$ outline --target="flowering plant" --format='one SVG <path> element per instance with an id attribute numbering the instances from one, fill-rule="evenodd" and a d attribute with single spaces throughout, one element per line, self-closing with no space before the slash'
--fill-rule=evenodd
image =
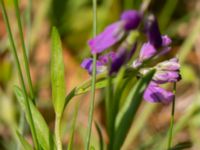
<path id="1" fill-rule="evenodd" d="M 169 134 L 169 140 L 168 149 L 172 148 L 171 147 L 175 99 L 176 83 L 181 79 L 180 70 L 179 58 L 175 57 L 163 61 L 162 57 L 171 51 L 172 39 L 167 35 L 161 35 L 156 17 L 152 14 L 145 14 L 144 10 L 140 11 L 132 10 L 127 10 L 123 12 L 119 20 L 106 27 L 100 34 L 96 35 L 96 20 L 94 16 L 94 37 L 87 42 L 94 58 L 87 58 L 82 61 L 81 65 L 92 77 L 80 85 L 71 90 L 67 95 L 65 91 L 66 86 L 64 80 L 64 66 L 61 42 L 57 29 L 53 26 L 51 37 L 51 74 L 52 96 L 52 101 L 55 114 L 55 130 L 52 134 L 45 120 L 39 111 L 37 107 L 31 80 L 24 39 L 22 29 L 21 20 L 19 14 L 18 1 L 15 0 L 15 6 L 19 30 L 21 34 L 20 39 L 22 43 L 24 60 L 26 75 L 28 82 L 30 94 L 27 89 L 16 49 L 7 14 L 5 9 L 4 2 L 0 0 L 2 8 L 2 12 L 4 16 L 11 45 L 18 70 L 22 87 L 15 86 L 15 93 L 19 103 L 24 113 L 32 135 L 33 145 L 29 144 L 23 136 L 23 132 L 17 131 L 17 136 L 22 148 L 28 150 L 32 150 L 33 146 L 37 150 L 62 150 L 61 129 L 61 122 L 64 111 L 70 101 L 77 95 L 84 94 L 90 90 L 92 91 L 89 118 L 85 145 L 85 149 L 90 149 L 90 143 L 93 117 L 95 94 L 95 90 L 100 88 L 105 90 L 105 95 L 103 99 L 105 102 L 106 126 L 106 133 L 108 137 L 106 144 L 107 149 L 112 150 L 120 150 L 125 141 L 131 125 L 143 99 L 151 103 L 160 103 L 166 105 L 172 103 L 172 116 Z M 68 149 L 72 149 L 74 133 L 73 128 L 68 146 Z M 167 83 L 175 85 L 173 91 L 168 90 L 162 86 Z M 100 127 L 96 124 L 100 139 L 102 133 Z M 96 3 L 94 3 L 94 14 L 96 14 Z M 101 141 L 100 145 L 102 150 L 103 146 Z M 75 126 L 75 120 L 72 125 Z M 22 113 L 22 118 L 24 117 Z"/>

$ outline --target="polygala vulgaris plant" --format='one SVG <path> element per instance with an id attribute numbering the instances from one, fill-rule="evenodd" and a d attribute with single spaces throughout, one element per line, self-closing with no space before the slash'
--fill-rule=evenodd
<path id="1" fill-rule="evenodd" d="M 53 26 L 51 37 L 52 41 L 51 48 L 51 72 L 52 94 L 52 100 L 56 116 L 54 133 L 51 133 L 43 117 L 37 108 L 31 80 L 27 57 L 25 53 L 26 49 L 23 37 L 22 29 L 17 0 L 15 1 L 16 11 L 21 38 L 23 44 L 24 62 L 26 69 L 26 76 L 28 77 L 30 94 L 28 94 L 21 69 L 17 52 L 3 0 L 0 0 L 3 15 L 6 23 L 11 45 L 13 50 L 19 73 L 22 85 L 22 89 L 16 86 L 15 91 L 16 96 L 24 113 L 31 130 L 34 145 L 29 144 L 24 137 L 22 132 L 17 131 L 17 135 L 23 149 L 28 150 L 34 149 L 39 150 L 62 150 L 61 127 L 62 116 L 65 109 L 70 100 L 77 95 L 84 94 L 91 89 L 91 97 L 88 126 L 88 130 L 85 143 L 85 149 L 90 150 L 90 139 L 92 131 L 92 127 L 95 95 L 95 89 L 101 88 L 105 89 L 105 93 L 106 129 L 109 139 L 108 143 L 106 143 L 107 150 L 119 150 L 126 139 L 126 136 L 135 117 L 138 109 L 143 99 L 152 103 L 161 103 L 165 105 L 172 103 L 171 123 L 169 133 L 168 149 L 171 148 L 174 119 L 176 84 L 181 78 L 180 71 L 180 66 L 178 58 L 174 57 L 167 60 L 160 61 L 163 56 L 171 51 L 171 47 L 172 41 L 170 37 L 161 34 L 158 23 L 155 16 L 146 12 L 143 8 L 141 11 L 133 10 L 127 10 L 122 13 L 120 19 L 105 28 L 101 33 L 97 35 L 97 5 L 96 0 L 93 0 L 93 12 L 94 16 L 93 29 L 93 38 L 88 41 L 93 57 L 84 59 L 81 65 L 92 77 L 72 90 L 69 94 L 65 94 L 64 70 L 64 66 L 61 41 L 57 29 Z M 71 133 L 71 137 L 68 148 L 73 149 L 73 136 L 76 119 L 74 119 Z M 100 127 L 96 124 L 100 139 L 100 146 L 102 150 L 104 144 Z M 173 91 L 166 90 L 162 85 L 168 83 L 174 84 Z M 138 50 L 140 54 L 136 55 Z M 76 117 L 78 110 L 76 110 Z"/>

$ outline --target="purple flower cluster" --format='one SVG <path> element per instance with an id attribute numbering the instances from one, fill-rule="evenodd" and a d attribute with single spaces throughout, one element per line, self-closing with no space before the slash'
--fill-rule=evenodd
<path id="1" fill-rule="evenodd" d="M 142 13 L 134 10 L 129 10 L 122 13 L 120 20 L 112 24 L 105 28 L 105 30 L 94 38 L 90 39 L 88 43 L 91 49 L 91 54 L 97 54 L 98 56 L 96 65 L 97 69 L 97 73 L 108 71 L 110 75 L 114 73 L 118 72 L 122 65 L 126 64 L 132 57 L 136 50 L 137 44 L 136 42 L 130 42 L 129 36 L 133 30 L 137 29 L 140 24 L 144 18 Z M 155 56 L 160 56 L 165 54 L 171 50 L 170 45 L 172 41 L 167 35 L 161 35 L 157 21 L 154 15 L 150 15 L 144 19 L 144 32 L 148 40 L 147 42 L 142 45 L 138 58 L 134 60 L 131 66 L 128 67 L 136 68 L 140 67 L 140 73 L 143 75 L 147 73 L 151 68 L 142 68 L 143 62 Z M 144 93 L 144 100 L 151 102 L 160 102 L 166 104 L 170 103 L 174 97 L 173 93 L 162 88 L 160 85 L 166 83 L 175 82 L 179 81 L 181 77 L 179 72 L 180 66 L 177 58 L 172 58 L 172 59 L 158 63 L 154 68 L 157 70 L 152 80 Z M 81 66 L 88 71 L 90 75 L 92 72 L 92 65 L 93 61 L 92 58 L 88 58 L 82 61 Z M 114 46 L 119 48 L 113 49 Z M 105 50 L 109 50 L 108 52 Z"/>

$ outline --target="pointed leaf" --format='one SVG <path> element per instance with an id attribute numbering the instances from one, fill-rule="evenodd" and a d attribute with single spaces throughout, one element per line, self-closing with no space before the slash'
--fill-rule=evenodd
<path id="1" fill-rule="evenodd" d="M 61 116 L 65 105 L 65 95 L 66 89 L 65 84 L 64 69 L 64 65 L 63 58 L 61 41 L 57 30 L 54 26 L 53 28 L 51 38 L 52 42 L 51 49 L 51 75 L 52 93 L 52 98 L 55 111 L 57 115 Z"/>

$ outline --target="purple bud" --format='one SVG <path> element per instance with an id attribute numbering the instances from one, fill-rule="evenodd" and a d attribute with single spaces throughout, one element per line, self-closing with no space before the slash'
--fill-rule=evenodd
<path id="1" fill-rule="evenodd" d="M 167 35 L 163 35 L 162 38 L 162 46 L 164 47 L 169 46 L 172 42 L 172 41 Z"/>
<path id="2" fill-rule="evenodd" d="M 179 65 L 178 60 L 176 57 L 169 60 L 165 61 L 164 61 L 158 64 L 157 64 L 156 68 L 160 70 L 173 71 L 179 71 L 180 69 L 180 63 Z"/>
<path id="3" fill-rule="evenodd" d="M 125 21 L 125 23 L 124 27 L 127 31 L 132 30 L 137 28 L 140 23 L 141 19 L 142 16 L 140 12 L 133 10 L 128 10 L 124 12 L 123 12 L 121 16 L 121 20 Z"/>
<path id="4" fill-rule="evenodd" d="M 168 104 L 172 102 L 174 98 L 174 94 L 173 93 L 166 90 L 158 86 L 159 85 L 153 82 L 151 82 L 145 91 L 143 96 L 145 100 L 149 102 L 156 103 L 160 102 L 164 104 Z"/>
<path id="5" fill-rule="evenodd" d="M 162 39 L 159 28 L 158 23 L 156 17 L 152 14 L 150 15 L 149 15 L 145 21 L 145 30 L 147 34 L 149 42 L 156 48 L 158 48 L 162 46 Z"/>
<path id="6" fill-rule="evenodd" d="M 180 76 L 179 72 L 177 71 L 157 71 L 154 76 L 153 78 L 154 82 L 159 83 L 157 84 L 161 84 L 169 82 L 175 82 L 179 81 L 181 77 Z"/>
<path id="7" fill-rule="evenodd" d="M 119 21 L 110 25 L 106 28 L 105 29 L 105 30 L 94 38 L 88 41 L 88 43 L 91 49 L 91 52 L 94 54 L 100 53 L 105 50 L 112 46 L 122 39 L 122 38 L 125 34 L 125 30 L 123 28 L 123 22 Z"/>

